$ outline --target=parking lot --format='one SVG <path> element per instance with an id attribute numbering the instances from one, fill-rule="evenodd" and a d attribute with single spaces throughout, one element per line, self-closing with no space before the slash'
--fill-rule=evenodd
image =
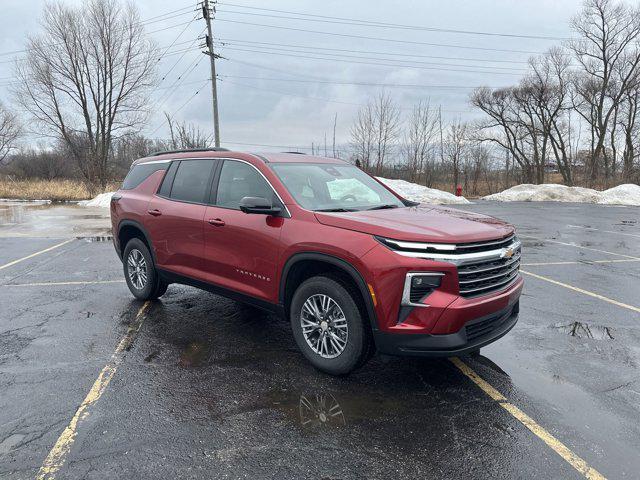
<path id="1" fill-rule="evenodd" d="M 33 217 L 0 224 L 0 477 L 4 479 L 51 478 L 306 478 L 329 479 L 366 478 L 639 478 L 640 463 L 640 209 L 576 204 L 479 202 L 463 208 L 497 216 L 515 224 L 523 242 L 525 288 L 521 303 L 519 323 L 509 335 L 482 350 L 481 356 L 449 360 L 421 360 L 375 356 L 363 369 L 343 379 L 316 372 L 297 350 L 286 323 L 260 311 L 193 288 L 172 285 L 160 302 L 144 304 L 133 299 L 124 283 L 120 264 L 112 245 L 92 222 L 87 237 L 77 230 L 67 236 L 57 227 L 54 236 L 22 226 Z"/>

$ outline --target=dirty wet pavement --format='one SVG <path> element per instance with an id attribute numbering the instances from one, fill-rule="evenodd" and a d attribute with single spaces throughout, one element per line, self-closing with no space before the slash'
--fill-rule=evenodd
<path id="1" fill-rule="evenodd" d="M 418 478 L 585 478 L 578 470 L 448 360 L 419 360 L 376 356 L 364 368 L 345 378 L 334 378 L 313 370 L 298 352 L 286 323 L 261 311 L 192 288 L 172 285 L 165 296 L 138 316 L 142 303 L 133 300 L 122 280 L 121 266 L 110 242 L 77 239 L 74 233 L 56 238 L 0 237 L 0 267 L 53 246 L 60 246 L 0 270 L 0 479 L 35 478 L 106 365 L 114 365 L 115 374 L 77 424 L 74 439 L 57 470 L 57 478 Z M 640 209 L 568 204 L 503 204 L 482 202 L 465 208 L 498 216 L 517 224 L 525 245 L 523 270 L 526 284 L 518 324 L 509 335 L 482 350 L 482 356 L 461 359 L 484 381 L 605 478 L 637 478 L 640 467 L 640 283 Z M 132 341 L 114 361 L 114 351 L 127 334 Z"/>

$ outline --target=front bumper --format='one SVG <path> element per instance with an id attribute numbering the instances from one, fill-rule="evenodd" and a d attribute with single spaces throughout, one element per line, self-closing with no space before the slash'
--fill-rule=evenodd
<path id="1" fill-rule="evenodd" d="M 411 334 L 389 333 L 378 331 L 374 333 L 376 348 L 381 353 L 391 355 L 433 357 L 445 357 L 463 355 L 474 351 L 499 339 L 511 330 L 517 322 L 519 311 L 519 299 L 506 308 L 488 315 L 467 322 L 464 327 L 455 333 L 430 335 L 431 334 Z"/>

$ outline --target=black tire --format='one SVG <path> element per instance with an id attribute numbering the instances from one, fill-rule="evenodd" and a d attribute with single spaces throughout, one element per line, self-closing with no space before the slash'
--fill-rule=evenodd
<path id="1" fill-rule="evenodd" d="M 137 238 L 133 238 L 125 246 L 123 257 L 123 269 L 126 282 L 129 289 L 134 296 L 140 300 L 154 300 L 162 296 L 167 290 L 168 284 L 160 279 L 155 268 L 151 254 L 148 248 L 144 242 Z M 130 276 L 130 258 L 135 263 L 139 262 L 140 254 L 145 264 L 139 270 L 145 274 L 144 281 L 135 273 Z"/>
<path id="2" fill-rule="evenodd" d="M 358 304 L 359 296 L 351 286 L 338 278 L 322 275 L 308 279 L 301 284 L 293 295 L 290 311 L 290 321 L 294 337 L 300 350 L 307 359 L 316 368 L 331 375 L 346 375 L 362 365 L 370 358 L 372 350 L 372 342 L 370 328 L 367 320 Z M 323 295 L 327 296 L 336 303 L 346 319 L 347 330 L 346 341 L 342 351 L 333 358 L 327 358 L 312 348 L 304 334 L 301 323 L 302 311 L 305 302 L 316 295 Z M 319 335 L 327 329 L 326 335 L 331 335 L 331 331 L 341 333 L 329 326 L 324 325 L 323 329 L 313 331 Z M 331 319 L 340 315 L 334 314 L 340 310 L 334 308 L 331 312 L 329 322 L 317 322 L 333 324 Z M 312 337 L 309 342 L 314 343 L 318 337 Z M 308 313 L 305 318 L 312 318 Z"/>

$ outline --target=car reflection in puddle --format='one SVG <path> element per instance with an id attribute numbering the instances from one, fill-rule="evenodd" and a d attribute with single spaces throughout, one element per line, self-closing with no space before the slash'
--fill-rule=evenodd
<path id="1" fill-rule="evenodd" d="M 340 427 L 346 424 L 344 413 L 340 405 L 334 396 L 328 393 L 318 393 L 309 395 L 305 394 L 300 395 L 299 404 L 299 413 L 301 425 L 306 428 L 333 427 Z"/>

